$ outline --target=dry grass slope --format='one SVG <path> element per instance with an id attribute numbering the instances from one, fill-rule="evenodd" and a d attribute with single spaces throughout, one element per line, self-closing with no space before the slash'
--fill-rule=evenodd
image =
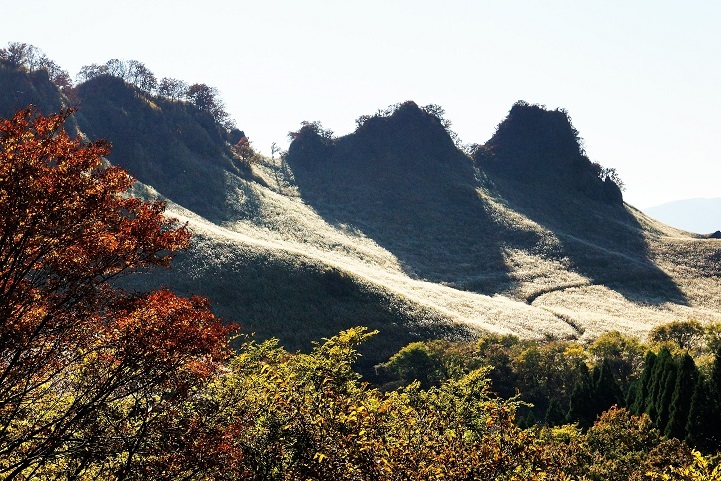
<path id="1" fill-rule="evenodd" d="M 187 222 L 197 235 L 192 249 L 177 259 L 174 269 L 166 272 L 141 273 L 127 280 L 127 287 L 141 289 L 164 284 L 181 292 L 209 296 L 220 315 L 262 338 L 277 337 L 291 349 L 308 349 L 312 341 L 354 325 L 367 325 L 382 332 L 366 348 L 366 364 L 378 362 L 411 340 L 432 337 L 468 337 L 484 331 L 512 333 L 529 338 L 555 337 L 589 339 L 611 328 L 643 335 L 656 324 L 678 319 L 721 320 L 721 242 L 672 229 L 625 205 L 611 206 L 577 197 L 559 196 L 552 190 L 485 173 L 473 161 L 455 148 L 440 124 L 411 106 L 399 117 L 376 118 L 358 132 L 337 140 L 331 158 L 317 159 L 313 168 L 289 160 L 256 156 L 250 164 L 240 162 L 220 140 L 214 126 L 184 110 L 182 105 L 145 99 L 118 82 L 106 81 L 85 86 L 78 122 L 84 133 L 116 141 L 113 160 L 147 183 L 136 186 L 136 194 L 147 198 L 170 197 L 169 214 Z M 0 68 L 0 83 L 10 93 L 0 105 L 5 116 L 29 102 L 51 111 L 68 102 L 43 76 Z"/>
<path id="2" fill-rule="evenodd" d="M 253 216 L 217 225 L 171 203 L 169 213 L 188 223 L 197 234 L 194 247 L 164 279 L 153 276 L 154 281 L 166 283 L 183 292 L 208 295 L 224 317 L 241 322 L 247 331 L 254 331 L 261 337 L 277 337 L 292 349 L 308 349 L 311 340 L 326 337 L 348 326 L 363 324 L 382 331 L 375 344 L 368 346 L 367 362 L 376 362 L 410 340 L 432 336 L 465 337 L 484 332 L 512 333 L 527 338 L 553 337 L 590 339 L 607 330 L 616 329 L 642 336 L 657 324 L 679 319 L 720 320 L 718 262 L 721 249 L 717 240 L 698 238 L 654 221 L 627 205 L 624 210 L 639 224 L 650 260 L 665 278 L 660 286 L 628 267 L 638 259 L 624 259 L 624 253 L 577 238 L 576 243 L 592 253 L 597 251 L 619 260 L 604 266 L 606 278 L 601 280 L 574 268 L 577 261 L 562 249 L 569 236 L 542 225 L 518 211 L 489 189 L 478 188 L 478 197 L 485 199 L 490 217 L 536 241 L 528 247 L 508 245 L 501 250 L 506 290 L 490 295 L 472 291 L 473 286 L 483 282 L 483 275 L 457 276 L 453 283 L 431 282 L 411 273 L 399 258 L 351 224 L 330 223 L 299 196 L 288 166 L 277 160 L 259 158 L 251 165 L 255 176 L 267 179 L 267 186 L 235 177 L 236 190 L 227 191 L 232 202 L 252 203 Z M 675 303 L 663 289 L 670 278 L 682 297 Z M 441 268 L 452 273 L 452 264 Z"/>

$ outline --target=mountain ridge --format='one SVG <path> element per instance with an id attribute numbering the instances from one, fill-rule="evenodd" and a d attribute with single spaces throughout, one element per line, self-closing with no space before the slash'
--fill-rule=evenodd
<path id="1" fill-rule="evenodd" d="M 720 320 L 719 243 L 663 225 L 622 202 L 612 201 L 571 187 L 559 189 L 555 183 L 527 181 L 482 167 L 487 159 L 479 160 L 458 149 L 439 115 L 407 102 L 381 115 L 363 117 L 356 132 L 336 139 L 318 124 L 306 123 L 284 157 L 242 159 L 233 153 L 222 133 L 213 134 L 214 126 L 174 110 L 186 107 L 164 103 L 115 80 L 78 87 L 78 128 L 91 137 L 107 138 L 117 144 L 110 160 L 140 179 L 133 192 L 142 197 L 168 200 L 168 214 L 186 221 L 197 234 L 192 249 L 176 259 L 175 268 L 167 273 L 141 273 L 126 280 L 128 289 L 144 289 L 164 284 L 181 293 L 207 295 L 224 318 L 238 322 L 261 338 L 277 337 L 290 349 L 308 349 L 311 341 L 361 323 L 383 332 L 364 352 L 366 367 L 383 360 L 409 341 L 434 337 L 471 337 L 484 330 L 523 336 L 590 339 L 613 328 L 641 336 L 658 323 L 694 317 L 704 321 Z M 2 69 L 0 83 L 15 74 L 32 84 L 48 80 Z M 40 97 L 44 109 L 70 104 L 57 89 L 51 103 Z M 212 139 L 205 149 L 196 149 L 198 140 L 186 135 L 188 131 L 205 132 L 199 139 Z M 14 105 L 0 102 L 0 115 L 11 116 Z M 591 162 L 581 164 L 605 186 Z M 172 129 L 182 121 L 186 129 Z"/>

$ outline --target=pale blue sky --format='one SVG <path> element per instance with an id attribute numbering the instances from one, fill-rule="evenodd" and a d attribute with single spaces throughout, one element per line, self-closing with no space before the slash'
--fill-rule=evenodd
<path id="1" fill-rule="evenodd" d="M 229 111 L 259 150 L 269 153 L 272 141 L 287 146 L 286 134 L 304 120 L 319 120 L 338 135 L 353 131 L 355 118 L 403 100 L 441 104 L 463 142 L 485 142 L 516 100 L 567 108 L 592 160 L 617 169 L 627 185 L 625 200 L 641 208 L 677 199 L 695 197 L 721 197 L 721 151 L 718 144 L 721 121 L 721 1 L 507 1 L 367 0 L 360 2 L 305 0 L 262 1 L 106 0 L 37 0 L 30 2 L 5 2 L 0 15 L 0 46 L 16 40 L 34 44 L 74 76 L 82 65 L 118 58 L 142 60 L 155 74 L 218 87 Z"/>

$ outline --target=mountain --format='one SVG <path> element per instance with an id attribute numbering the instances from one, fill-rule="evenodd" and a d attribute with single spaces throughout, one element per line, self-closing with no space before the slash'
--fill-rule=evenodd
<path id="1" fill-rule="evenodd" d="M 721 198 L 695 198 L 669 202 L 656 206 L 643 209 L 646 214 L 658 219 L 667 224 L 690 232 L 701 233 L 713 233 L 721 230 Z"/>
<path id="2" fill-rule="evenodd" d="M 608 204 L 623 205 L 621 190 L 611 178 L 603 175 L 601 166 L 593 163 L 587 158 L 580 144 L 579 134 L 572 125 L 566 112 L 562 110 L 550 111 L 536 105 L 530 105 L 521 101 L 513 105 L 507 117 L 498 127 L 492 138 L 484 145 L 476 149 L 474 157 L 483 170 L 498 176 L 519 181 L 530 187 L 552 186 L 554 190 L 561 187 L 563 192 Z"/>
<path id="3" fill-rule="evenodd" d="M 88 137 L 109 139 L 114 147 L 107 161 L 124 167 L 139 180 L 133 193 L 148 199 L 167 199 L 168 214 L 187 223 L 196 234 L 190 251 L 177 257 L 172 270 L 139 273 L 123 281 L 127 289 L 144 289 L 166 285 L 182 294 L 200 294 L 209 297 L 217 313 L 261 338 L 276 337 L 290 349 L 309 349 L 311 342 L 357 324 L 381 331 L 363 350 L 366 371 L 410 341 L 432 337 L 469 338 L 485 330 L 534 338 L 591 338 L 611 328 L 642 336 L 656 324 L 678 319 L 721 320 L 720 277 L 721 245 L 718 240 L 694 235 L 664 225 L 623 202 L 620 190 L 602 168 L 585 157 L 567 114 L 523 103 L 515 104 L 492 137 L 470 156 L 456 147 L 436 110 L 407 102 L 372 116 L 363 116 L 356 131 L 335 139 L 317 123 L 304 123 L 283 158 L 255 156 L 243 161 L 230 147 L 226 131 L 192 105 L 149 95 L 115 78 L 101 75 L 62 95 L 43 74 L 0 66 L 0 87 L 24 91 L 23 97 L 0 97 L 0 116 L 9 116 L 24 103 L 34 103 L 47 113 L 69 104 L 78 105 L 75 128 Z"/>

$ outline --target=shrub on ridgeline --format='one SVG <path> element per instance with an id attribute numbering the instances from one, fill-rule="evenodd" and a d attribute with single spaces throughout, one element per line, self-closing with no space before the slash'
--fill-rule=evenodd
<path id="1" fill-rule="evenodd" d="M 317 121 L 302 121 L 300 130 L 288 132 L 288 137 L 291 141 L 287 155 L 290 159 L 297 158 L 308 158 L 314 161 L 328 158 L 331 154 L 334 141 L 332 130 L 323 128 L 321 123 Z"/>
<path id="2" fill-rule="evenodd" d="M 67 71 L 63 69 L 56 63 L 45 55 L 41 50 L 30 44 L 19 42 L 9 42 L 8 47 L 0 50 L 0 60 L 4 61 L 13 67 L 18 68 L 23 68 L 31 72 L 41 70 L 45 70 L 48 74 L 49 79 L 60 89 L 66 91 L 72 87 L 72 81 Z"/>

